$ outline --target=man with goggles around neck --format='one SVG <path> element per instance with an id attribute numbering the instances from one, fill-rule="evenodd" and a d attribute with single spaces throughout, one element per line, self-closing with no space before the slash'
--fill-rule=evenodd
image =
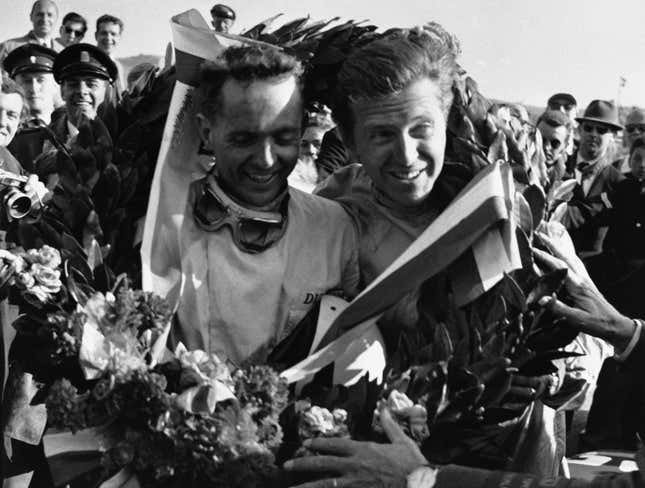
<path id="1" fill-rule="evenodd" d="M 274 345 L 287 336 L 313 306 L 321 294 L 337 290 L 348 296 L 354 295 L 358 284 L 357 237 L 351 220 L 339 204 L 287 187 L 287 178 L 298 159 L 303 110 L 301 87 L 302 67 L 296 59 L 274 48 L 245 46 L 228 48 L 215 62 L 204 63 L 199 91 L 201 111 L 197 121 L 204 149 L 213 155 L 214 166 L 207 176 L 193 183 L 190 190 L 186 218 L 181 229 L 179 249 L 184 284 L 177 312 L 178 325 L 172 333 L 189 348 L 201 348 L 236 362 L 251 358 L 264 359 Z"/>
<path id="2" fill-rule="evenodd" d="M 594 100 L 589 104 L 582 117 L 578 117 L 580 132 L 580 146 L 569 158 L 566 163 L 567 177 L 576 179 L 578 183 L 563 219 L 563 223 L 570 233 L 576 248 L 582 257 L 588 257 L 599 253 L 602 248 L 602 242 L 606 233 L 606 227 L 599 226 L 598 217 L 600 212 L 611 205 L 610 201 L 616 185 L 623 177 L 613 165 L 615 133 L 623 128 L 618 122 L 618 114 L 614 105 L 610 102 L 602 100 Z"/>

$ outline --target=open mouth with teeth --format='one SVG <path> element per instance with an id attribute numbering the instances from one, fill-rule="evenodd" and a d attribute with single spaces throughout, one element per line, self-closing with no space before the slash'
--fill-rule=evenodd
<path id="1" fill-rule="evenodd" d="M 276 173 L 264 174 L 254 174 L 246 173 L 246 176 L 252 181 L 256 183 L 262 184 L 266 184 L 270 182 L 275 178 L 277 174 Z"/>
<path id="2" fill-rule="evenodd" d="M 419 177 L 424 170 L 417 170 L 409 171 L 411 170 L 401 171 L 390 171 L 389 174 L 396 179 L 402 181 L 411 181 Z"/>

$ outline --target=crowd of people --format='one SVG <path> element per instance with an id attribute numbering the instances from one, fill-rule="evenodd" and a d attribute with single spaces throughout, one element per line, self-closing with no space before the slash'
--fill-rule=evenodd
<path id="1" fill-rule="evenodd" d="M 204 152 L 213 163 L 191 186 L 185 213 L 191 214 L 166 235 L 170 254 L 176 253 L 183 277 L 172 340 L 221 355 L 235 362 L 263 358 L 302 321 L 322 294 L 337 293 L 351 300 L 392 264 L 425 230 L 477 173 L 445 158 L 456 85 L 466 78 L 458 61 L 459 47 L 455 38 L 441 29 L 397 29 L 358 48 L 344 59 L 336 79 L 331 107 L 304 101 L 304 63 L 281 49 L 255 45 L 230 47 L 201 67 L 198 91 L 202 103 L 196 122 Z M 635 108 L 622 121 L 614 102 L 594 99 L 580 114 L 574 95 L 559 92 L 548 99 L 543 113 L 533 121 L 523 106 L 498 102 L 487 105 L 484 117 L 517 150 L 529 139 L 539 142 L 537 163 L 523 168 L 531 181 L 538 181 L 547 195 L 571 181 L 571 189 L 548 226 L 535 230 L 549 252 L 535 248 L 536 265 L 546 270 L 567 268 L 566 300 L 545 297 L 540 304 L 581 332 L 569 349 L 585 355 L 563 361 L 561 376 L 585 380 L 586 387 L 577 400 L 568 403 L 559 440 L 567 439 L 567 454 L 603 449 L 638 450 L 645 430 L 645 384 L 643 380 L 642 291 L 645 266 L 645 111 Z M 86 121 L 103 120 L 115 142 L 120 134 L 114 120 L 116 106 L 135 94 L 140 79 L 159 76 L 174 66 L 140 65 L 127 72 L 115 56 L 125 24 L 108 13 L 95 20 L 95 42 L 85 42 L 89 21 L 74 11 L 63 16 L 56 36 L 60 13 L 54 0 L 37 0 L 28 15 L 33 28 L 24 36 L 7 40 L 0 45 L 0 169 L 28 178 L 24 191 L 42 205 L 44 192 L 55 193 L 62 169 L 41 156 L 53 150 L 67 151 L 74 146 Z M 307 446 L 314 455 L 286 462 L 285 470 L 318 476 L 300 488 L 378 486 L 428 488 L 435 486 L 588 486 L 565 478 L 566 467 L 555 473 L 513 474 L 470 467 L 433 465 L 388 415 L 380 416 L 391 443 L 381 444 L 335 439 L 317 439 Z M 397 347 L 400 332 L 418 324 L 417 293 L 412 293 L 385 314 L 399 329 L 382 331 L 389 354 Z M 229 6 L 216 4 L 211 11 L 214 32 L 231 33 L 237 16 Z M 530 403 L 548 395 L 547 379 L 520 382 L 516 384 Z M 644 486 L 639 471 L 598 482 L 592 486 Z M 564 476 L 549 482 L 534 476 Z"/>

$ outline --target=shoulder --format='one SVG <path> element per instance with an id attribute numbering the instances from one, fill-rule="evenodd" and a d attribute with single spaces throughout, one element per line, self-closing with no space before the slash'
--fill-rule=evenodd
<path id="1" fill-rule="evenodd" d="M 334 200 L 357 193 L 362 193 L 366 190 L 371 192 L 371 181 L 361 164 L 351 164 L 337 170 L 317 186 L 314 193 L 322 197 Z"/>
<path id="2" fill-rule="evenodd" d="M 612 182 L 617 183 L 625 179 L 625 176 L 614 166 L 615 162 L 606 166 L 602 169 L 601 174 L 606 180 Z"/>
<path id="3" fill-rule="evenodd" d="M 289 208 L 290 213 L 295 212 L 309 217 L 326 218 L 334 218 L 345 219 L 347 217 L 340 204 L 332 200 L 316 195 L 304 192 L 296 188 L 290 187 L 289 192 L 290 197 Z"/>

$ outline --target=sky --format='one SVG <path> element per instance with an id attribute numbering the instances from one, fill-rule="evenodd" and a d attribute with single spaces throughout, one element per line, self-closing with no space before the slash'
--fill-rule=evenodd
<path id="1" fill-rule="evenodd" d="M 284 13 L 284 21 L 307 15 L 316 20 L 339 16 L 344 19 L 367 20 L 383 28 L 412 26 L 434 20 L 459 37 L 462 47 L 461 65 L 478 81 L 482 93 L 489 97 L 542 106 L 551 94 L 562 91 L 572 92 L 582 107 L 595 98 L 618 99 L 621 105 L 645 105 L 645 59 L 640 57 L 645 53 L 645 0 L 543 0 L 530 2 L 525 0 L 317 0 L 225 0 L 238 14 L 234 33 L 278 13 Z M 163 54 L 171 35 L 169 17 L 189 8 L 197 8 L 208 21 L 210 7 L 219 0 L 59 0 L 61 15 L 72 10 L 82 14 L 93 24 L 98 16 L 108 13 L 121 17 L 126 24 L 118 56 L 142 54 Z M 28 16 L 33 0 L 1 0 L 0 37 L 4 39 L 25 34 L 30 28 Z M 626 86 L 619 91 L 619 77 L 627 78 Z M 84 40 L 93 42 L 93 26 Z"/>

